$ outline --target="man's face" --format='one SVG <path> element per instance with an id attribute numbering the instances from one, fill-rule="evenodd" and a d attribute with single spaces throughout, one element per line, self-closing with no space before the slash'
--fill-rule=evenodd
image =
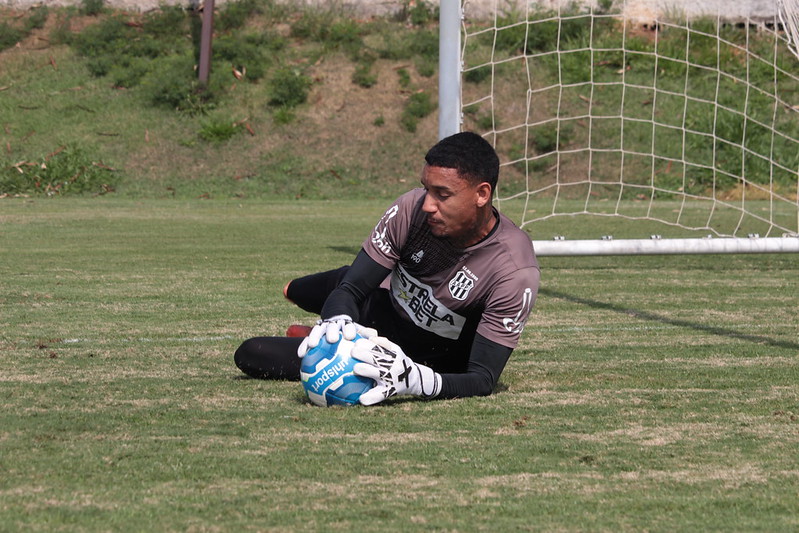
<path id="1" fill-rule="evenodd" d="M 478 242 L 484 235 L 483 226 L 485 221 L 481 214 L 485 206 L 490 199 L 491 187 L 486 183 L 474 185 L 459 176 L 456 169 L 437 167 L 426 165 L 423 170 L 421 182 L 426 192 L 422 208 L 427 215 L 427 221 L 434 236 L 449 239 L 455 244 L 465 247 Z"/>

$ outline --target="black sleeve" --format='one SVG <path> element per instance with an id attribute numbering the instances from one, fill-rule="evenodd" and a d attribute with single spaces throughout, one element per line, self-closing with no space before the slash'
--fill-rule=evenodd
<path id="1" fill-rule="evenodd" d="M 454 373 L 442 374 L 442 388 L 438 398 L 451 398 L 475 396 L 486 396 L 492 393 L 505 366 L 512 352 L 512 349 L 489 340 L 479 334 L 476 334 L 471 350 L 469 362 L 465 373 Z"/>
<path id="2" fill-rule="evenodd" d="M 354 321 L 358 321 L 360 306 L 370 292 L 379 287 L 382 281 L 390 274 L 391 270 L 381 265 L 375 261 L 362 249 L 356 257 L 348 271 L 337 288 L 333 290 L 326 300 L 321 312 L 321 318 L 324 319 L 343 314 L 350 316 Z"/>

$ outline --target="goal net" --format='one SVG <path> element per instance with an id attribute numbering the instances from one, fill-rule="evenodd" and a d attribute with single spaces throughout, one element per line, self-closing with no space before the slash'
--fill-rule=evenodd
<path id="1" fill-rule="evenodd" d="M 799 251 L 799 58 L 785 22 L 797 13 L 767 13 L 757 19 L 730 12 L 710 16 L 671 11 L 641 13 L 641 2 L 600 0 L 598 5 L 582 7 L 576 3 L 494 1 L 489 5 L 464 3 L 459 24 L 459 80 L 456 98 L 460 106 L 457 128 L 479 132 L 495 145 L 504 167 L 496 198 L 499 208 L 546 242 L 535 242 L 539 253 L 690 253 Z M 614 235 L 596 235 L 594 217 L 613 217 Z M 563 217 L 587 217 L 580 225 L 567 222 Z M 442 0 L 442 39 L 446 8 Z M 570 234 L 561 234 L 560 227 L 568 227 Z"/>

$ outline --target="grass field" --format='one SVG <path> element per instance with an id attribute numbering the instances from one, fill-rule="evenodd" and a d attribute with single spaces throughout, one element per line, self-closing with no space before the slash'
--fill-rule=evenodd
<path id="1" fill-rule="evenodd" d="M 240 341 L 256 334 L 280 334 L 289 323 L 314 320 L 281 300 L 280 287 L 292 276 L 349 262 L 385 206 L 381 203 L 94 199 L 5 199 L 0 210 L 0 531 L 796 531 L 799 527 L 799 260 L 797 256 L 542 258 L 543 284 L 536 310 L 494 396 L 448 401 L 398 401 L 373 408 L 323 409 L 308 404 L 298 383 L 246 379 L 233 365 L 232 354 Z"/>

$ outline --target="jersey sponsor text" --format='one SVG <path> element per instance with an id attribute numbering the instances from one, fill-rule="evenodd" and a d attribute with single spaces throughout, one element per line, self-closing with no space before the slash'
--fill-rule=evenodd
<path id="1" fill-rule="evenodd" d="M 393 298 L 417 326 L 445 338 L 458 339 L 465 323 L 465 318 L 449 309 L 433 296 L 433 288 L 419 281 L 409 274 L 402 266 L 398 265 L 391 276 L 391 290 Z"/>

